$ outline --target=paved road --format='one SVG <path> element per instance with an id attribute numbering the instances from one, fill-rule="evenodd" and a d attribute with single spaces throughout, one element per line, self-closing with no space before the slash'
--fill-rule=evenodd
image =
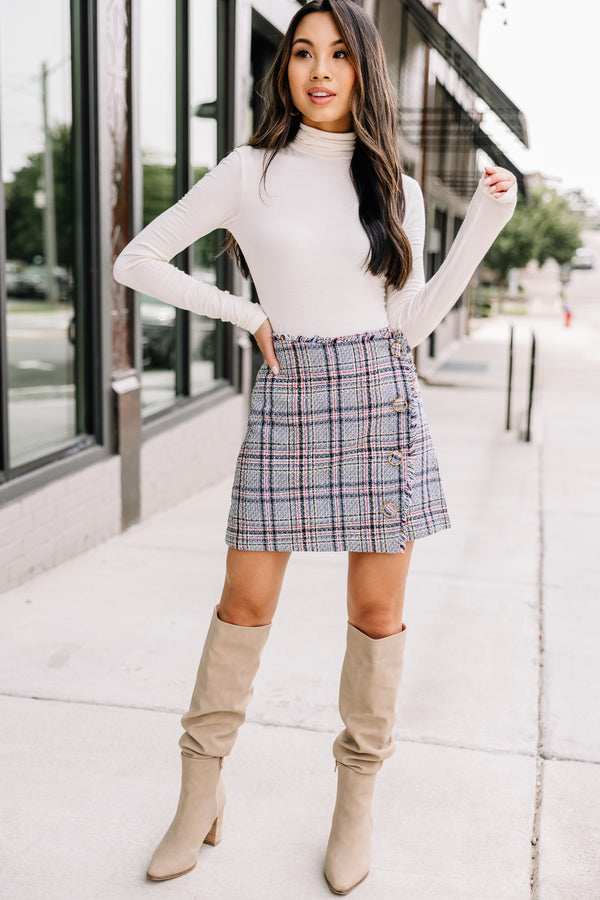
<path id="1" fill-rule="evenodd" d="M 68 338 L 68 328 L 72 313 L 71 307 L 65 307 L 46 309 L 42 306 L 33 307 L 28 303 L 10 302 L 7 317 L 7 328 L 8 374 L 9 384 L 12 389 L 29 388 L 40 385 L 47 386 L 72 384 L 74 375 L 74 349 Z"/>

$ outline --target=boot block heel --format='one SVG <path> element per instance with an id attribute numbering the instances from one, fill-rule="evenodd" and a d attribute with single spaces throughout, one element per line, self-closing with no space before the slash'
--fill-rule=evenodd
<path id="1" fill-rule="evenodd" d="M 219 844 L 222 838 L 223 818 L 223 810 L 215 820 L 210 830 L 204 839 L 204 843 L 214 847 Z"/>

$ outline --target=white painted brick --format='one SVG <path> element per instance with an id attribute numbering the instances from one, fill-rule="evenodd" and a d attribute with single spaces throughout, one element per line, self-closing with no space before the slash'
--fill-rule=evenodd
<path id="1" fill-rule="evenodd" d="M 57 543 L 56 555 L 63 559 L 67 558 L 71 555 L 77 555 L 82 549 L 83 545 L 81 528 L 77 527 L 68 527 L 61 530 L 60 538 Z M 64 554 L 66 550 L 67 555 Z"/>
<path id="2" fill-rule="evenodd" d="M 64 483 L 64 479 L 60 480 L 47 485 L 37 492 L 37 507 L 41 504 L 48 505 L 52 505 L 56 503 L 60 503 L 65 496 L 66 490 Z"/>
<path id="3" fill-rule="evenodd" d="M 48 485 L 0 511 L 0 591 L 8 589 L 104 540 L 120 531 L 120 458 L 112 457 L 107 460 Z"/>
<path id="4" fill-rule="evenodd" d="M 69 478 L 66 487 L 66 491 L 67 495 L 75 494 L 81 490 L 84 485 L 95 482 L 89 472 L 85 471 L 76 474 Z"/>
<path id="5" fill-rule="evenodd" d="M 21 558 L 7 566 L 3 573 L 5 584 L 1 585 L 3 590 L 21 583 L 31 577 L 33 573 L 30 567 Z"/>
<path id="6" fill-rule="evenodd" d="M 15 536 L 14 531 L 14 525 L 3 527 L 1 520 L 0 522 L 0 550 L 5 544 L 10 543 L 14 540 Z"/>
<path id="7" fill-rule="evenodd" d="M 22 501 L 18 502 L 14 502 L 9 504 L 4 507 L 0 507 L 0 531 L 9 527 L 22 516 Z"/>
<path id="8" fill-rule="evenodd" d="M 55 565 L 56 541 L 55 537 L 39 543 L 29 557 L 29 564 L 33 574 L 38 574 Z"/>
<path id="9" fill-rule="evenodd" d="M 22 513 L 19 519 L 13 522 L 11 528 L 11 534 L 14 539 L 28 539 L 32 534 L 34 529 L 33 516 L 30 503 L 27 504 L 23 503 L 22 508 Z"/>
<path id="10" fill-rule="evenodd" d="M 1 570 L 13 563 L 24 555 L 24 543 L 21 539 L 7 543 L 3 543 L 0 547 L 0 570 Z"/>
<path id="11" fill-rule="evenodd" d="M 142 446 L 142 505 L 143 517 L 172 505 L 190 494 L 219 479 L 233 474 L 236 459 L 242 439 L 246 421 L 244 398 L 239 395 L 178 427 L 157 436 Z"/>
<path id="12" fill-rule="evenodd" d="M 40 497 L 40 504 L 33 510 L 32 519 L 32 528 L 34 532 L 40 531 L 44 531 L 55 528 L 60 523 L 60 508 L 56 501 L 51 503 L 43 502 L 45 498 Z"/>
<path id="13" fill-rule="evenodd" d="M 78 503 L 71 505 L 65 509 L 61 518 L 61 531 L 69 531 L 72 529 L 78 529 L 82 531 L 88 528 L 94 527 L 92 523 L 88 521 L 90 514 L 89 504 L 80 505 Z"/>
<path id="14" fill-rule="evenodd" d="M 77 549 L 68 540 L 67 535 L 61 534 L 60 539 L 56 543 L 54 553 L 54 558 L 53 565 L 57 565 L 77 555 Z"/>
<path id="15" fill-rule="evenodd" d="M 0 510 L 0 591 L 5 590 L 119 533 L 121 528 L 120 458 L 114 457 L 52 483 Z M 155 511 L 166 508 L 222 477 L 232 476 L 246 421 L 244 397 L 238 396 L 146 442 L 142 448 L 142 512 L 144 517 Z"/>

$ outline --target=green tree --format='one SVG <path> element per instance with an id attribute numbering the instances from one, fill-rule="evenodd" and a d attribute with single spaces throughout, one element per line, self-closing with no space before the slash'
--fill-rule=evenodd
<path id="1" fill-rule="evenodd" d="M 175 202 L 175 167 L 143 162 L 143 225 L 146 225 Z"/>
<path id="2" fill-rule="evenodd" d="M 504 285 L 510 268 L 522 268 L 531 260 L 537 260 L 541 267 L 548 259 L 554 259 L 560 265 L 568 263 L 581 243 L 580 232 L 582 219 L 570 209 L 569 200 L 553 189 L 542 188 L 533 191 L 529 203 L 519 200 L 515 213 L 500 234 L 486 255 L 484 264 L 497 274 L 498 283 Z"/>
<path id="3" fill-rule="evenodd" d="M 143 168 L 143 224 L 146 225 L 175 202 L 175 172 L 173 167 L 144 161 Z M 206 268 L 210 268 L 217 250 L 217 234 L 214 232 L 201 238 L 194 244 L 194 265 Z M 208 167 L 196 167 L 193 172 L 194 183 L 199 180 L 208 172 Z"/>
<path id="4" fill-rule="evenodd" d="M 581 244 L 581 220 L 570 208 L 568 199 L 554 190 L 541 189 L 533 193 L 531 206 L 532 216 L 532 223 L 535 229 L 535 252 L 532 258 L 536 259 L 541 267 L 549 259 L 554 259 L 560 266 L 570 262 L 576 250 Z"/>
<path id="5" fill-rule="evenodd" d="M 499 284 L 505 286 L 510 268 L 523 268 L 535 255 L 535 247 L 534 232 L 531 226 L 531 219 L 530 208 L 520 198 L 513 216 L 501 232 L 485 257 L 484 264 L 496 274 Z"/>
<path id="6" fill-rule="evenodd" d="M 214 264 L 214 260 L 220 249 L 220 237 L 224 232 L 214 231 L 213 232 L 200 238 L 194 245 L 193 254 L 193 259 L 194 265 L 204 269 L 210 269 Z M 209 171 L 208 167 L 194 167 L 193 174 L 194 184 L 198 181 Z"/>
<path id="7" fill-rule="evenodd" d="M 29 154 L 28 163 L 15 173 L 12 181 L 5 183 L 6 223 L 6 246 L 7 258 L 31 263 L 36 256 L 44 256 L 44 237 L 43 210 L 35 206 L 35 194 L 43 186 L 43 152 Z M 71 126 L 65 123 L 52 130 L 52 150 L 54 177 L 57 253 L 57 263 L 68 268 L 72 267 L 73 253 L 73 186 Z"/>

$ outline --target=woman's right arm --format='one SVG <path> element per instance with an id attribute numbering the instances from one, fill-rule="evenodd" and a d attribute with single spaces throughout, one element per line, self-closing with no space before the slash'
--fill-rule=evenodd
<path id="1" fill-rule="evenodd" d="M 184 197 L 148 224 L 123 250 L 115 262 L 113 272 L 115 279 L 124 285 L 178 307 L 235 324 L 254 333 L 268 317 L 260 305 L 192 277 L 169 263 L 178 253 L 217 228 L 229 228 L 238 217 L 243 195 L 243 160 L 240 151 L 236 149 L 222 159 L 216 167 L 201 178 Z"/>

